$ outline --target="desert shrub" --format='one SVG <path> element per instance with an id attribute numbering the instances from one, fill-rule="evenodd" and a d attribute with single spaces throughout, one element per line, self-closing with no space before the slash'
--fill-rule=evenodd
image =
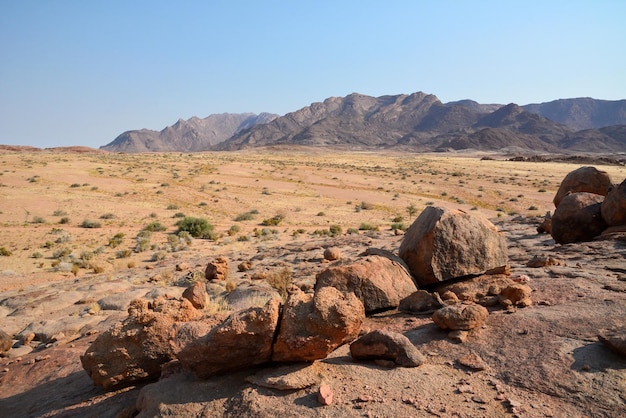
<path id="1" fill-rule="evenodd" d="M 241 228 L 237 225 L 232 225 L 227 232 L 229 236 L 233 236 L 240 232 Z"/>
<path id="2" fill-rule="evenodd" d="M 255 216 L 254 217 L 255 214 L 250 211 L 237 215 L 234 219 L 234 221 L 240 222 L 241 221 L 253 220 Z"/>
<path id="3" fill-rule="evenodd" d="M 242 235 L 237 238 L 237 241 L 242 242 L 246 242 L 250 240 L 249 236 L 247 235 Z"/>
<path id="4" fill-rule="evenodd" d="M 12 254 L 12 252 L 4 247 L 5 246 L 1 247 L 0 248 L 0 256 L 11 256 Z"/>
<path id="5" fill-rule="evenodd" d="M 288 295 L 288 289 L 292 279 L 292 274 L 290 269 L 286 267 L 279 270 L 273 270 L 268 273 L 266 280 L 281 296 L 285 301 Z"/>
<path id="6" fill-rule="evenodd" d="M 406 226 L 401 222 L 393 222 L 391 225 L 391 230 L 400 230 L 402 231 L 406 230 Z"/>
<path id="7" fill-rule="evenodd" d="M 225 288 L 226 292 L 230 293 L 236 289 L 237 288 L 237 284 L 232 280 L 228 280 L 225 284 Z"/>
<path id="8" fill-rule="evenodd" d="M 147 251 L 150 247 L 150 237 L 141 236 L 137 236 L 136 239 L 136 244 L 134 250 L 136 253 Z"/>
<path id="9" fill-rule="evenodd" d="M 359 226 L 359 230 L 366 230 L 377 231 L 378 229 L 379 228 L 371 224 L 364 222 Z"/>
<path id="10" fill-rule="evenodd" d="M 273 218 L 268 218 L 264 220 L 260 223 L 264 226 L 276 226 L 280 224 L 284 218 L 284 216 L 279 214 L 272 217 Z"/>
<path id="11" fill-rule="evenodd" d="M 545 193 L 547 190 L 543 188 L 542 188 L 538 190 L 538 192 L 543 193 Z"/>
<path id="12" fill-rule="evenodd" d="M 46 223 L 46 221 L 43 217 L 39 216 L 34 216 L 31 222 L 31 223 L 36 224 L 42 224 Z"/>
<path id="13" fill-rule="evenodd" d="M 97 274 L 105 272 L 104 271 L 104 267 L 100 265 L 92 265 L 92 268 L 93 272 Z"/>
<path id="14" fill-rule="evenodd" d="M 113 219 L 117 216 L 112 213 L 106 213 L 102 215 L 101 214 L 100 219 L 108 220 L 106 219 Z"/>
<path id="15" fill-rule="evenodd" d="M 152 222 L 144 227 L 143 230 L 151 232 L 162 232 L 168 229 L 167 228 L 159 222 L 154 221 L 156 222 Z"/>
<path id="16" fill-rule="evenodd" d="M 341 226 L 339 225 L 331 225 L 329 228 L 330 235 L 334 237 L 334 236 L 341 235 L 343 231 Z"/>
<path id="17" fill-rule="evenodd" d="M 208 205 L 207 202 L 201 202 L 197 205 L 200 207 L 203 207 Z"/>
<path id="18" fill-rule="evenodd" d="M 63 210 L 56 210 L 53 212 L 53 216 L 66 216 L 67 214 L 67 212 Z"/>
<path id="19" fill-rule="evenodd" d="M 392 222 L 396 223 L 394 222 L 403 222 L 404 220 L 405 219 L 401 216 L 397 216 L 393 218 L 392 221 Z"/>
<path id="20" fill-rule="evenodd" d="M 32 254 L 31 257 L 36 259 L 41 258 L 43 258 L 43 254 L 40 252 L 36 252 Z"/>
<path id="21" fill-rule="evenodd" d="M 178 212 L 173 215 L 173 218 L 184 218 L 185 216 L 186 215 L 182 212 Z"/>
<path id="22" fill-rule="evenodd" d="M 77 183 L 74 183 L 70 185 L 70 188 L 76 188 L 81 187 L 81 185 Z"/>
<path id="23" fill-rule="evenodd" d="M 215 239 L 216 236 L 213 225 L 209 223 L 207 219 L 204 218 L 186 217 L 177 222 L 176 225 L 179 229 L 179 232 L 185 231 L 189 233 L 192 237 L 196 238 L 200 238 Z"/>
<path id="24" fill-rule="evenodd" d="M 84 228 L 92 229 L 93 228 L 101 228 L 101 224 L 98 222 L 85 219 L 81 224 L 80 226 Z"/>
<path id="25" fill-rule="evenodd" d="M 222 312 L 226 312 L 230 310 L 229 304 L 224 298 L 220 297 L 210 297 L 209 300 L 204 309 L 205 313 L 210 316 Z"/>
<path id="26" fill-rule="evenodd" d="M 63 217 L 59 220 L 59 224 L 69 224 L 70 222 L 70 218 L 68 217 Z"/>
<path id="27" fill-rule="evenodd" d="M 346 233 L 350 235 L 353 234 L 359 234 L 359 230 L 356 228 L 348 228 L 346 232 Z"/>
<path id="28" fill-rule="evenodd" d="M 64 247 L 53 252 L 52 258 L 59 259 L 69 256 L 72 252 L 72 250 L 70 248 Z"/>
<path id="29" fill-rule="evenodd" d="M 123 250 L 118 250 L 116 253 L 116 258 L 127 258 L 131 256 L 132 255 L 132 251 L 129 249 L 121 249 Z"/>
<path id="30" fill-rule="evenodd" d="M 151 261 L 160 261 L 165 259 L 166 257 L 166 253 L 162 251 L 159 251 L 152 254 Z"/>
<path id="31" fill-rule="evenodd" d="M 538 210 L 538 207 L 533 205 L 532 205 L 527 209 L 530 210 Z"/>
<path id="32" fill-rule="evenodd" d="M 80 255 L 80 259 L 84 261 L 88 261 L 94 258 L 94 253 L 90 251 L 82 251 Z"/>
<path id="33" fill-rule="evenodd" d="M 177 235 L 178 235 L 179 239 L 185 242 L 185 244 L 189 245 L 192 243 L 193 239 L 193 238 L 189 232 L 185 231 L 179 231 Z"/>
<path id="34" fill-rule="evenodd" d="M 364 201 L 362 201 L 360 205 L 361 209 L 365 210 L 369 210 L 374 209 L 374 205 L 371 203 Z"/>
<path id="35" fill-rule="evenodd" d="M 169 210 L 175 210 L 179 209 L 179 206 L 175 204 L 169 204 L 166 209 Z"/>
<path id="36" fill-rule="evenodd" d="M 326 215 L 325 212 L 321 211 L 322 212 L 318 212 L 316 216 L 324 216 Z"/>
<path id="37" fill-rule="evenodd" d="M 119 232 L 109 239 L 108 246 L 112 248 L 115 248 L 119 246 L 123 241 L 123 239 L 125 235 L 124 233 Z"/>

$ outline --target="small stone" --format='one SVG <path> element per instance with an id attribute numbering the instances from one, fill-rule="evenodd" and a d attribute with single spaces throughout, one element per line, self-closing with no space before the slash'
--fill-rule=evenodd
<path id="1" fill-rule="evenodd" d="M 486 370 L 487 366 L 483 360 L 479 356 L 474 353 L 471 353 L 461 357 L 457 360 L 460 365 L 464 366 L 477 371 Z"/>
<path id="2" fill-rule="evenodd" d="M 469 332 L 464 330 L 456 330 L 448 333 L 448 338 L 455 342 L 462 343 L 466 342 L 469 337 Z"/>
<path id="3" fill-rule="evenodd" d="M 337 260 L 341 258 L 341 252 L 338 248 L 334 247 L 329 247 L 324 250 L 324 259 L 329 261 L 333 261 Z"/>
<path id="4" fill-rule="evenodd" d="M 372 396 L 368 395 L 361 395 L 357 398 L 357 402 L 359 402 L 364 403 L 373 401 L 373 400 Z"/>
<path id="5" fill-rule="evenodd" d="M 522 405 L 521 402 L 518 401 L 514 399 L 510 398 L 508 398 L 507 401 L 510 407 L 513 408 L 517 408 L 521 406 Z"/>
<path id="6" fill-rule="evenodd" d="M 471 398 L 473 402 L 481 404 L 485 404 L 486 402 L 482 397 L 478 396 L 474 396 Z"/>
<path id="7" fill-rule="evenodd" d="M 458 393 L 474 393 L 472 386 L 468 384 L 461 384 L 463 385 L 459 385 L 457 388 Z"/>
<path id="8" fill-rule="evenodd" d="M 331 405 L 333 402 L 334 395 L 329 385 L 322 383 L 319 388 L 317 397 L 318 401 L 321 405 Z"/>

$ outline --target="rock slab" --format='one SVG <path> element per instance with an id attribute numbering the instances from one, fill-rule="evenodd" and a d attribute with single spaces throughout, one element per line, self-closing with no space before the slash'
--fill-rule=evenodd
<path id="1" fill-rule="evenodd" d="M 364 335 L 350 345 L 350 353 L 353 358 L 359 360 L 374 360 L 378 359 L 391 360 L 396 364 L 403 367 L 417 367 L 424 363 L 424 357 L 408 338 L 402 334 L 386 330 L 375 330 Z"/>

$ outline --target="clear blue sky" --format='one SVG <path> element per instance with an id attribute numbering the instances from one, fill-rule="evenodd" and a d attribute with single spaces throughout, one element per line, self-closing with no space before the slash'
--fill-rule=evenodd
<path id="1" fill-rule="evenodd" d="M 244 1 L 240 0 L 170 1 L 0 0 L 0 143 L 44 147 L 78 145 L 97 147 L 107 144 L 123 131 L 144 128 L 159 130 L 181 118 L 204 117 L 214 113 L 269 112 L 284 114 L 332 96 L 344 96 L 353 92 L 375 96 L 423 91 L 437 96 L 444 102 L 468 98 L 484 103 L 538 103 L 560 98 L 587 97 L 614 100 L 626 98 L 626 0 L 557 1 L 515 0 L 480 1 L 412 0 L 401 1 L 335 0 Z"/>

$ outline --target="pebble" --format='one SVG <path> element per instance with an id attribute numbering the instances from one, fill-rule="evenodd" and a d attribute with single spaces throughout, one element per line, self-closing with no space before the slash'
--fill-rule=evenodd
<path id="1" fill-rule="evenodd" d="M 321 405 L 325 405 L 327 406 L 332 404 L 333 402 L 334 395 L 329 385 L 324 383 L 322 384 L 321 384 L 318 390 L 318 394 L 317 397 L 318 401 Z"/>

